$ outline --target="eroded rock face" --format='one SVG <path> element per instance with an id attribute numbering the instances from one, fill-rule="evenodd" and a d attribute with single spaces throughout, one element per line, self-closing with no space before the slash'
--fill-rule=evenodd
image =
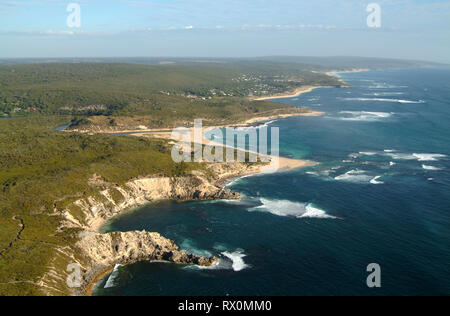
<path id="1" fill-rule="evenodd" d="M 100 192 L 97 196 L 81 199 L 75 202 L 67 208 L 64 213 L 66 220 L 66 227 L 77 227 L 96 232 L 105 221 L 124 211 L 144 204 L 152 201 L 168 199 L 183 200 L 202 200 L 225 199 L 241 199 L 240 194 L 234 193 L 229 190 L 216 185 L 201 174 L 201 172 L 187 177 L 177 178 L 145 178 L 132 181 L 121 187 L 112 187 Z"/>
<path id="2" fill-rule="evenodd" d="M 216 164 L 211 168 L 212 174 L 221 175 L 211 180 L 201 172 L 194 172 L 190 175 L 182 178 L 151 177 L 134 180 L 121 187 L 112 184 L 101 182 L 97 178 L 93 179 L 95 185 L 103 187 L 105 189 L 94 196 L 78 200 L 67 207 L 62 213 L 65 218 L 64 224 L 60 229 L 74 229 L 81 231 L 77 237 L 78 241 L 74 246 L 58 249 L 58 256 L 54 258 L 55 264 L 49 267 L 49 271 L 40 281 L 43 288 L 49 293 L 69 293 L 75 295 L 85 295 L 92 283 L 96 281 L 97 277 L 118 264 L 124 265 L 142 261 L 165 261 L 184 264 L 194 264 L 202 266 L 211 266 L 217 258 L 207 258 L 189 254 L 182 250 L 172 241 L 163 237 L 159 234 L 142 231 L 99 234 L 99 228 L 108 220 L 125 211 L 152 201 L 168 199 L 189 200 L 241 199 L 240 195 L 220 186 L 221 181 L 228 177 L 235 177 L 257 172 L 259 167 L 250 167 L 237 164 Z M 55 265 L 57 261 L 63 261 L 69 264 L 75 263 L 82 268 L 82 287 L 74 289 L 67 289 L 65 281 L 71 271 L 63 271 Z M 55 208 L 55 214 L 60 214 Z"/>
<path id="3" fill-rule="evenodd" d="M 158 233 L 151 233 L 143 231 L 135 231 L 133 232 L 117 232 L 105 234 L 101 234 L 92 232 L 84 232 L 80 234 L 80 240 L 76 245 L 80 252 L 83 253 L 85 259 L 83 263 L 84 270 L 82 275 L 83 281 L 83 286 L 77 290 L 77 294 L 82 295 L 86 294 L 87 286 L 94 281 L 98 274 L 118 264 L 126 265 L 142 261 L 164 261 L 183 264 L 193 264 L 203 266 L 212 266 L 217 259 L 215 257 L 211 258 L 201 257 L 184 252 L 171 240 L 164 238 Z"/>
<path id="4" fill-rule="evenodd" d="M 196 256 L 189 254 L 182 250 L 171 240 L 164 238 L 158 233 L 151 233 L 144 231 L 136 231 L 132 232 L 117 232 L 105 234 L 101 234 L 90 232 L 83 232 L 79 241 L 76 245 L 88 256 L 91 266 L 97 265 L 112 266 L 118 264 L 128 264 L 144 260 L 161 261 L 166 261 L 178 263 L 193 264 L 208 266 L 214 263 L 215 259 Z"/>
<path id="5" fill-rule="evenodd" d="M 76 294 L 81 295 L 86 294 L 87 286 L 94 281 L 98 274 L 118 264 L 124 265 L 142 261 L 165 261 L 184 264 L 194 264 L 202 266 L 212 266 L 217 259 L 215 257 L 211 258 L 201 257 L 187 253 L 179 248 L 173 241 L 163 237 L 157 233 L 151 233 L 144 231 L 136 231 L 123 233 L 119 232 L 104 234 L 100 234 L 92 232 L 84 232 L 80 234 L 80 241 L 75 245 L 83 255 L 85 259 L 83 263 L 84 270 L 82 275 L 83 281 L 83 285 L 77 290 Z"/>

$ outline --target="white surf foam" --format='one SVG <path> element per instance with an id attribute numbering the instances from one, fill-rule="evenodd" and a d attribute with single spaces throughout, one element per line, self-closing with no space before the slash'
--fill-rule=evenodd
<path id="1" fill-rule="evenodd" d="M 404 104 L 422 104 L 427 103 L 423 100 L 416 101 L 406 100 L 398 100 L 397 102 Z"/>
<path id="2" fill-rule="evenodd" d="M 427 103 L 423 100 L 417 100 L 419 101 L 411 100 L 396 99 L 388 98 L 343 98 L 343 100 L 348 101 L 354 101 L 373 102 L 389 102 L 393 103 L 412 104 L 420 104 Z"/>
<path id="3" fill-rule="evenodd" d="M 119 268 L 123 266 L 119 264 L 117 265 L 116 265 L 113 271 L 107 281 L 104 287 L 105 289 L 112 288 L 116 286 L 115 282 L 118 277 L 120 272 L 119 273 Z"/>
<path id="4" fill-rule="evenodd" d="M 341 120 L 352 121 L 378 121 L 378 120 L 387 118 L 391 117 L 394 113 L 379 112 L 356 111 L 341 111 L 340 114 L 342 114 L 346 116 L 347 117 L 342 117 L 338 118 Z"/>
<path id="5" fill-rule="evenodd" d="M 218 259 L 210 266 L 209 266 L 189 265 L 182 268 L 185 270 L 227 270 L 231 269 L 231 266 L 225 262 L 223 261 L 225 260 Z"/>
<path id="6" fill-rule="evenodd" d="M 389 96 L 402 95 L 406 94 L 403 92 L 378 92 L 374 93 L 368 94 L 363 94 L 366 96 Z"/>
<path id="7" fill-rule="evenodd" d="M 360 155 L 367 156 L 375 156 L 379 153 L 375 152 L 359 152 Z"/>
<path id="8" fill-rule="evenodd" d="M 256 126 L 238 127 L 237 126 L 236 131 L 248 131 L 254 129 L 260 129 L 266 127 L 267 127 L 271 124 L 272 124 L 279 120 L 270 120 L 272 121 L 267 121 L 262 124 Z"/>
<path id="9" fill-rule="evenodd" d="M 415 160 L 418 158 L 413 155 L 411 154 L 401 153 L 393 153 L 395 152 L 389 153 L 388 151 L 387 155 L 396 160 Z"/>
<path id="10" fill-rule="evenodd" d="M 419 160 L 417 161 L 438 161 L 439 159 L 440 158 L 444 158 L 448 156 L 441 154 L 427 154 L 423 153 L 419 154 L 415 153 L 412 155 Z"/>
<path id="11" fill-rule="evenodd" d="M 435 171 L 439 171 L 443 169 L 434 166 L 422 165 L 422 167 L 424 170 Z"/>
<path id="12" fill-rule="evenodd" d="M 286 217 L 305 218 L 336 218 L 329 215 L 324 211 L 311 204 L 307 203 L 294 202 L 286 200 L 272 200 L 261 198 L 260 200 L 263 205 L 250 209 L 250 211 L 261 211 L 268 212 L 274 215 Z"/>
<path id="13" fill-rule="evenodd" d="M 304 218 L 313 218 L 332 219 L 336 219 L 336 217 L 328 215 L 326 212 L 316 207 L 315 207 L 311 204 L 307 204 L 306 207 L 306 212 L 301 216 L 299 217 Z"/>
<path id="14" fill-rule="evenodd" d="M 377 180 L 379 179 L 383 176 L 378 176 L 376 177 L 371 180 L 370 179 L 370 183 L 375 185 L 384 184 L 384 182 L 380 181 Z"/>
<path id="15" fill-rule="evenodd" d="M 246 178 L 254 176 L 259 176 L 256 174 L 252 175 L 248 175 L 242 176 L 232 181 L 231 181 L 224 186 L 226 188 L 231 186 Z"/>
<path id="16" fill-rule="evenodd" d="M 441 154 L 437 154 L 417 153 L 410 154 L 406 153 L 393 152 L 387 151 L 385 150 L 386 155 L 396 160 L 416 160 L 425 162 L 426 161 L 437 161 L 442 158 L 446 158 L 448 156 Z"/>
<path id="17" fill-rule="evenodd" d="M 367 87 L 370 89 L 395 89 L 408 88 L 408 86 L 401 86 L 391 85 L 384 83 L 375 83 L 374 85 Z"/>
<path id="18" fill-rule="evenodd" d="M 222 255 L 226 257 L 232 261 L 232 267 L 235 272 L 238 272 L 243 270 L 249 267 L 250 266 L 245 263 L 244 259 L 247 255 L 246 254 L 239 250 L 238 251 L 232 252 L 222 252 Z"/>
<path id="19" fill-rule="evenodd" d="M 355 183 L 368 183 L 371 179 L 371 177 L 367 175 L 365 171 L 361 170 L 353 170 L 346 172 L 346 173 L 336 177 L 334 179 L 338 181 L 352 182 Z"/>

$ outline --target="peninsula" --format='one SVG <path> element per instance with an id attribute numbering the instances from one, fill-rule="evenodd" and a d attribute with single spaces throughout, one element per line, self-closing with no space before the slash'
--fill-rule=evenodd
<path id="1" fill-rule="evenodd" d="M 181 250 L 171 241 L 157 233 L 139 232 L 101 234 L 99 230 L 104 223 L 113 217 L 143 204 L 163 199 L 188 200 L 239 199 L 239 195 L 222 187 L 228 179 L 261 172 L 266 165 L 262 163 L 175 163 L 170 156 L 172 142 L 167 135 L 174 127 L 192 127 L 193 120 L 202 118 L 206 126 L 253 126 L 269 120 L 297 116 L 321 115 L 321 113 L 283 103 L 269 102 L 268 98 L 297 95 L 321 87 L 342 87 L 346 84 L 324 72 L 366 67 L 360 63 L 356 66 L 340 66 L 338 59 L 333 67 L 310 65 L 295 61 L 274 60 L 224 60 L 220 63 L 183 60 L 171 63 L 145 65 L 106 61 L 69 63 L 65 60 L 50 63 L 12 62 L 0 67 L 0 222 L 0 295 L 86 295 L 98 277 L 118 264 L 127 264 L 143 260 L 162 260 L 186 264 L 213 265 L 216 259 L 195 256 Z M 81 268 L 81 287 L 69 287 L 67 281 L 73 271 L 67 268 L 74 264 Z M 280 158 L 281 169 L 311 166 L 316 162 Z"/>

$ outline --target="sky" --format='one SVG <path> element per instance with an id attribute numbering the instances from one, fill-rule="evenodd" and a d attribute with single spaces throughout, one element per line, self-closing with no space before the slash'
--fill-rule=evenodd
<path id="1" fill-rule="evenodd" d="M 0 0 L 0 58 L 44 57 L 248 57 L 282 55 L 299 56 L 359 56 L 416 59 L 450 63 L 450 0 L 244 0 L 24 0 Z M 374 12 L 367 12 L 367 6 L 375 2 L 380 9 L 380 28 L 369 27 L 367 19 Z M 76 26 L 76 19 L 70 19 L 71 23 L 67 23 L 68 18 L 73 12 L 67 12 L 68 4 L 77 4 L 80 9 L 80 24 Z"/>

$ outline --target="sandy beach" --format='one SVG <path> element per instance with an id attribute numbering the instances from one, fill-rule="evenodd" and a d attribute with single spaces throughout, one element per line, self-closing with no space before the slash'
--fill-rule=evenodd
<path id="1" fill-rule="evenodd" d="M 90 281 L 84 291 L 84 296 L 92 297 L 94 289 L 97 284 L 106 276 L 114 270 L 114 267 L 109 267 L 103 271 L 99 272 L 95 279 L 91 282 Z"/>
<path id="2" fill-rule="evenodd" d="M 306 116 L 319 116 L 324 114 L 323 112 L 315 111 L 308 111 L 310 112 L 301 113 L 297 113 L 283 114 L 267 116 L 258 117 L 247 120 L 243 123 L 242 124 L 238 124 L 223 126 L 224 128 L 229 127 L 246 127 L 268 121 L 285 118 L 291 117 Z"/>
<path id="3" fill-rule="evenodd" d="M 252 100 L 257 101 L 259 101 L 276 99 L 283 98 L 288 98 L 297 97 L 303 94 L 311 92 L 316 89 L 323 88 L 331 88 L 328 86 L 304 86 L 306 87 L 302 87 L 295 89 L 295 91 L 289 94 L 273 95 L 265 97 L 259 97 Z"/>
<path id="4" fill-rule="evenodd" d="M 270 160 L 270 164 L 261 167 L 260 173 L 266 173 L 287 170 L 316 165 L 318 163 L 307 160 L 302 160 L 266 155 L 260 155 L 255 153 L 261 159 L 265 159 Z M 141 131 L 129 132 L 131 136 L 142 137 L 152 137 L 170 140 L 173 142 L 179 141 L 179 139 L 172 139 L 172 130 L 152 130 L 150 133 L 146 131 Z M 301 116 L 306 116 L 321 115 L 321 112 L 311 112 L 313 113 L 295 114 L 287 114 L 282 116 L 268 117 L 262 117 L 248 120 L 243 124 L 236 125 L 245 127 L 248 126 L 278 118 L 284 117 Z M 204 136 L 205 129 L 203 127 L 201 143 L 206 146 L 227 147 L 226 145 L 214 142 Z M 188 129 L 193 145 L 195 140 L 194 133 L 194 128 L 190 128 Z M 215 127 L 215 129 L 220 129 L 232 126 L 222 126 L 220 127 Z M 241 150 L 247 153 L 254 153 L 246 150 Z M 196 140 L 197 143 L 200 143 L 200 140 Z M 235 148 L 234 149 L 239 151 L 239 149 Z"/>
<path id="5" fill-rule="evenodd" d="M 312 111 L 294 113 L 280 114 L 261 116 L 249 119 L 241 123 L 237 123 L 225 125 L 215 126 L 204 126 L 210 128 L 222 128 L 243 127 L 247 127 L 252 126 L 273 120 L 287 118 L 291 117 L 310 116 L 319 116 L 325 114 L 322 112 L 316 111 Z M 95 133 L 111 134 L 116 135 L 126 135 L 143 137 L 144 136 L 152 136 L 158 138 L 164 138 L 169 139 L 173 129 L 166 128 L 160 129 L 150 129 L 143 128 L 139 129 L 130 129 L 118 131 L 108 130 L 104 130 L 96 132 Z M 66 132 L 71 132 L 70 130 Z"/>
<path id="6" fill-rule="evenodd" d="M 308 160 L 292 159 L 283 157 L 255 154 L 261 161 L 267 161 L 269 162 L 255 165 L 251 168 L 243 170 L 239 163 L 212 163 L 212 170 L 219 175 L 214 183 L 219 187 L 224 187 L 231 181 L 244 176 L 260 174 L 281 172 L 294 169 L 314 166 L 319 163 Z M 172 130 L 167 128 L 163 129 L 147 129 L 140 127 L 139 129 L 116 132 L 112 131 L 104 131 L 104 133 L 120 135 L 126 134 L 130 136 L 159 138 L 169 140 L 171 144 L 175 144 L 180 139 L 173 139 Z M 226 126 L 212 127 L 219 129 L 231 127 L 242 127 L 255 126 L 259 124 L 276 119 L 299 116 L 315 116 L 322 115 L 322 112 L 312 111 L 301 113 L 293 113 L 269 115 L 263 115 L 259 117 L 249 119 L 241 123 Z M 107 268 L 100 270 L 95 274 L 95 278 L 88 283 L 84 289 L 84 295 L 91 296 L 97 283 L 108 274 L 112 272 L 114 268 L 111 266 Z M 187 133 L 190 133 L 191 140 L 206 146 L 223 147 L 225 152 L 226 145 L 212 141 L 204 136 L 205 129 L 210 127 L 204 126 L 201 135 L 201 140 L 194 138 L 194 127 L 189 128 Z M 100 218 L 91 222 L 90 230 L 101 234 L 101 229 L 107 220 Z M 300 95 L 311 91 L 320 87 L 308 87 L 297 90 L 295 95 Z M 246 150 L 242 150 L 234 148 L 234 150 L 249 153 L 253 153 Z M 287 95 L 279 97 L 290 97 Z M 235 171 L 230 172 L 230 168 Z M 229 167 L 223 168 L 224 165 Z"/>
<path id="7" fill-rule="evenodd" d="M 246 171 L 232 174 L 225 173 L 219 174 L 217 179 L 214 182 L 215 185 L 224 188 L 227 184 L 236 179 L 245 176 L 267 173 L 271 173 L 285 171 L 298 168 L 313 166 L 319 164 L 313 161 L 290 159 L 288 158 L 267 156 L 271 158 L 271 163 L 264 165 L 256 165 L 252 168 L 250 168 Z M 81 295 L 88 296 L 92 296 L 96 285 L 106 276 L 114 270 L 114 266 L 110 266 L 99 270 L 95 273 L 95 277 L 87 283 L 83 290 Z M 106 222 L 111 219 L 102 218 L 90 224 L 90 231 L 94 231 L 102 234 L 101 229 Z M 218 171 L 221 169 L 220 163 L 216 166 Z M 132 210 L 134 208 L 127 208 L 122 211 Z M 229 164 L 233 166 L 233 163 Z"/>

